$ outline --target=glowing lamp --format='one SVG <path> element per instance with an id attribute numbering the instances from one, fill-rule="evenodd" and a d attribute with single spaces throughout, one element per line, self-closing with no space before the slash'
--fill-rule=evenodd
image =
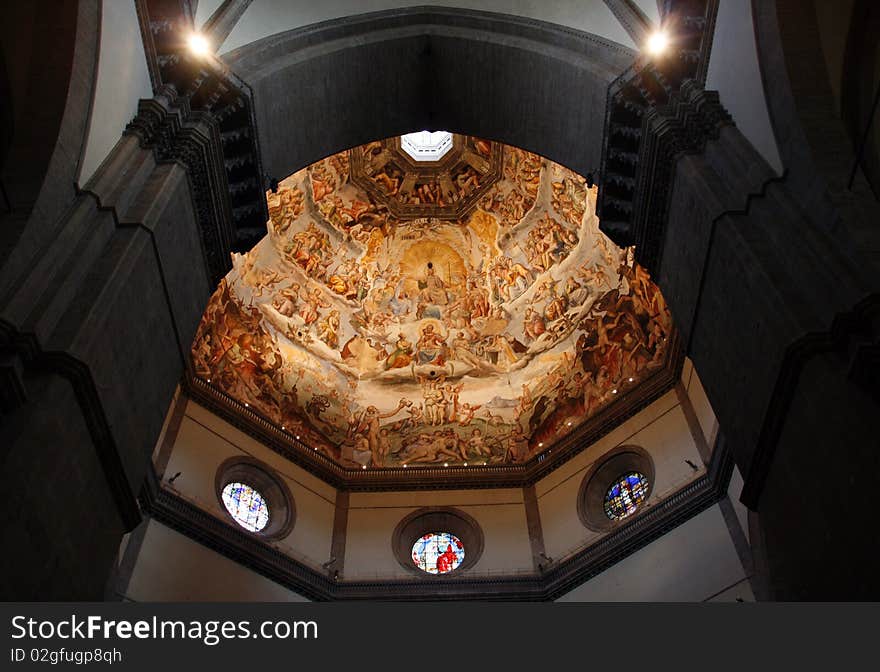
<path id="1" fill-rule="evenodd" d="M 187 40 L 188 46 L 192 53 L 200 57 L 208 56 L 212 51 L 210 43 L 206 37 L 199 33 L 192 33 Z"/>
<path id="2" fill-rule="evenodd" d="M 648 53 L 654 56 L 658 56 L 664 53 L 667 49 L 669 45 L 669 39 L 667 34 L 662 31 L 657 31 L 650 35 L 646 43 L 645 48 Z"/>

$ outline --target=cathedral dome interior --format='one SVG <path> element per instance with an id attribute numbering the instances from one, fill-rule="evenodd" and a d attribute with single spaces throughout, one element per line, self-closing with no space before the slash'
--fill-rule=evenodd
<path id="1" fill-rule="evenodd" d="M 198 601 L 460 601 L 674 602 L 871 599 L 880 593 L 874 565 L 873 492 L 858 481 L 878 468 L 880 352 L 880 166 L 878 2 L 807 0 L 443 0 L 427 5 L 395 0 L 294 3 L 271 0 L 59 0 L 53 3 L 5 3 L 0 27 L 0 464 L 10 477 L 0 597 L 19 600 Z"/>
<path id="2" fill-rule="evenodd" d="M 661 294 L 629 250 L 616 247 L 600 230 L 594 213 L 595 192 L 580 175 L 531 153 L 496 142 L 450 134 L 451 147 L 438 161 L 413 160 L 401 146 L 401 137 L 373 142 L 326 158 L 280 181 L 277 190 L 267 192 L 270 233 L 249 252 L 238 256 L 209 302 L 192 348 L 192 368 L 201 385 L 274 424 L 306 458 L 345 469 L 392 470 L 386 478 L 419 478 L 420 467 L 451 467 L 440 479 L 478 478 L 482 467 L 508 466 L 508 476 L 526 472 L 540 461 L 543 469 L 589 445 L 590 432 L 650 402 L 671 384 L 681 363 L 671 319 Z"/>

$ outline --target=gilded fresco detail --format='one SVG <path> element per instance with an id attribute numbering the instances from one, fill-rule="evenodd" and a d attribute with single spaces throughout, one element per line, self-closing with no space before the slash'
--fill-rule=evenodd
<path id="1" fill-rule="evenodd" d="M 456 146 L 435 166 L 406 166 L 392 141 L 377 142 L 329 157 L 281 181 L 277 193 L 268 193 L 269 234 L 246 255 L 233 255 L 233 268 L 211 298 L 192 347 L 195 373 L 313 448 L 350 469 L 447 464 L 488 465 L 523 462 L 542 452 L 665 365 L 672 323 L 661 294 L 628 250 L 617 249 L 598 229 L 594 193 L 577 174 L 528 152 L 475 138 L 455 136 Z"/>

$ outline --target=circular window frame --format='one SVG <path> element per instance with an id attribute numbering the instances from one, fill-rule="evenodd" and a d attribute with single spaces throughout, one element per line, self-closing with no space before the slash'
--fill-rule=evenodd
<path id="1" fill-rule="evenodd" d="M 289 488 L 282 477 L 269 467 L 253 458 L 234 457 L 224 461 L 217 470 L 215 478 L 215 493 L 221 510 L 228 520 L 232 522 L 237 530 L 249 535 L 269 540 L 281 539 L 290 533 L 295 523 L 296 511 L 294 500 Z M 263 497 L 269 512 L 269 519 L 265 527 L 258 531 L 251 531 L 241 525 L 226 508 L 222 495 L 224 488 L 230 483 L 238 482 L 250 486 Z"/>
<path id="2" fill-rule="evenodd" d="M 482 529 L 474 518 L 460 510 L 448 507 L 424 507 L 409 514 L 400 521 L 393 532 L 391 540 L 391 549 L 399 564 L 408 572 L 423 579 L 449 580 L 461 575 L 476 564 L 482 555 L 484 546 L 484 537 Z M 464 548 L 465 556 L 461 563 L 455 570 L 442 574 L 433 574 L 422 570 L 412 561 L 412 550 L 416 541 L 427 533 L 450 533 L 460 540 Z"/>
<path id="3" fill-rule="evenodd" d="M 577 511 L 582 524 L 587 528 L 596 532 L 608 532 L 635 519 L 651 506 L 650 499 L 653 493 L 656 472 L 653 460 L 648 452 L 644 448 L 634 445 L 623 445 L 612 450 L 591 466 L 583 478 L 577 495 Z M 621 477 L 632 472 L 638 472 L 647 479 L 648 485 L 643 501 L 639 504 L 634 512 L 621 519 L 611 519 L 605 512 L 605 497 L 610 487 Z"/>

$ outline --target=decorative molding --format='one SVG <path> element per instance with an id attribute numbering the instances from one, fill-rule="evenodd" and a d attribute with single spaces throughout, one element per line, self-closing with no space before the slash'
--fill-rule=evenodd
<path id="1" fill-rule="evenodd" d="M 226 196 L 227 178 L 224 166 L 218 124 L 211 115 L 191 110 L 188 99 L 178 95 L 172 86 L 162 86 L 153 98 L 139 100 L 137 116 L 126 127 L 124 135 L 136 136 L 141 147 L 152 150 L 158 163 L 178 162 L 185 166 L 193 201 L 208 278 L 216 282 L 232 268 L 229 254 L 235 236 L 229 202 Z"/>
<path id="2" fill-rule="evenodd" d="M 633 225 L 640 189 L 645 187 L 638 178 L 645 172 L 640 167 L 646 117 L 650 111 L 667 105 L 687 80 L 694 80 L 702 85 L 706 78 L 714 28 L 718 0 L 665 0 L 663 11 L 665 29 L 671 33 L 675 47 L 670 55 L 648 59 L 642 58 L 609 85 L 607 97 L 604 137 L 600 171 L 601 181 L 596 210 L 600 220 L 600 229 L 621 247 L 636 245 L 637 260 L 653 274 L 657 271 L 649 262 L 645 263 Z"/>
<path id="3" fill-rule="evenodd" d="M 222 257 L 222 262 L 212 259 L 211 268 L 226 268 L 223 272 L 209 276 L 216 284 L 230 267 L 228 251 L 245 252 L 265 236 L 268 218 L 258 134 L 253 109 L 253 91 L 217 57 L 196 57 L 186 47 L 185 35 L 194 28 L 190 3 L 158 0 L 138 0 L 138 13 L 150 73 L 157 96 L 175 94 L 180 100 L 175 106 L 185 110 L 187 116 L 202 112 L 213 120 L 211 135 L 213 146 L 209 185 L 216 190 L 207 192 L 217 201 L 212 208 L 207 202 L 199 203 L 202 184 L 194 185 L 202 230 L 206 238 L 206 252 Z M 206 216 L 213 211 L 220 218 L 210 222 Z M 209 236 L 218 230 L 220 239 L 214 240 Z M 229 242 L 225 249 L 218 246 L 224 242 Z M 221 172 L 224 180 L 218 182 Z"/>
<path id="4" fill-rule="evenodd" d="M 716 91 L 706 91 L 694 79 L 683 82 L 678 92 L 672 95 L 667 105 L 647 110 L 643 119 L 638 165 L 629 234 L 636 247 L 635 253 L 637 261 L 655 275 L 659 274 L 670 196 L 672 191 L 675 162 L 684 153 L 701 153 L 707 142 L 718 138 L 722 127 L 733 124 L 732 118 L 722 105 Z"/>
<path id="5" fill-rule="evenodd" d="M 483 600 L 542 601 L 556 599 L 718 502 L 725 497 L 733 466 L 729 453 L 722 444 L 715 451 L 706 474 L 624 524 L 598 541 L 567 558 L 550 563 L 541 574 L 536 573 L 489 577 L 454 575 L 441 577 L 427 576 L 403 580 L 371 581 L 334 581 L 318 571 L 286 555 L 270 544 L 202 510 L 181 496 L 162 487 L 151 469 L 140 495 L 142 508 L 156 520 L 230 559 L 311 600 Z"/>
<path id="6" fill-rule="evenodd" d="M 574 431 L 525 463 L 486 466 L 414 467 L 373 468 L 365 470 L 346 468 L 296 438 L 256 412 L 253 407 L 245 406 L 195 375 L 191 370 L 186 373 L 180 386 L 191 399 L 285 458 L 312 473 L 335 488 L 357 492 L 493 488 L 506 487 L 520 488 L 532 484 L 591 445 L 675 387 L 680 377 L 684 359 L 678 333 L 673 331 L 671 337 L 666 365 L 589 419 Z"/>

